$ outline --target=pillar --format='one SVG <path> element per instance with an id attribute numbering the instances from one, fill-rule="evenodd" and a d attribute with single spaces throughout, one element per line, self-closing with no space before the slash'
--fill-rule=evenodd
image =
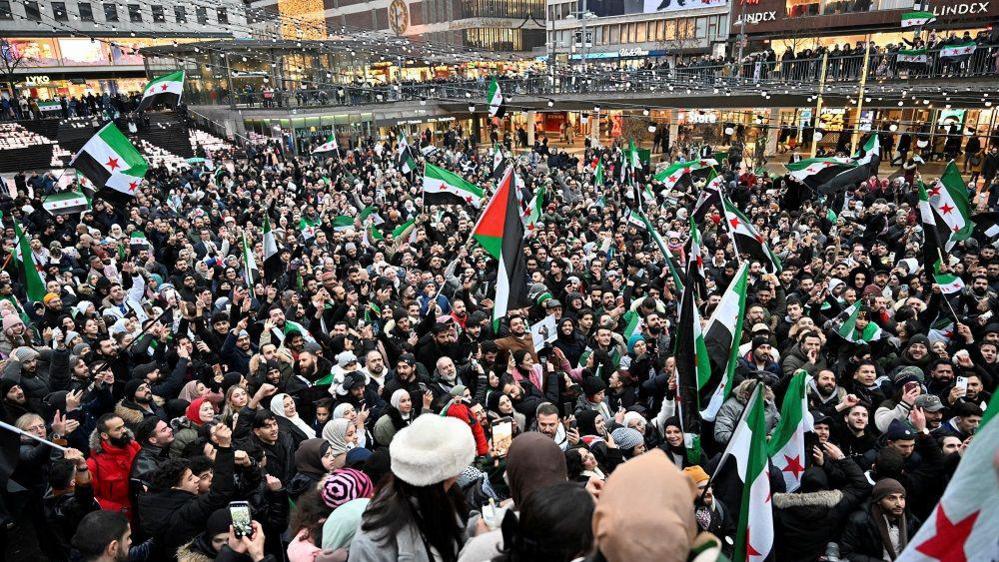
<path id="1" fill-rule="evenodd" d="M 779 112 L 779 108 L 770 108 L 768 123 L 769 125 L 764 155 L 772 155 L 776 153 L 777 148 L 778 136 L 780 131 Z"/>
<path id="2" fill-rule="evenodd" d="M 527 132 L 528 146 L 531 147 L 535 144 L 535 127 L 536 111 L 527 111 Z"/>
<path id="3" fill-rule="evenodd" d="M 670 146 L 671 146 L 677 142 L 679 133 L 679 111 L 676 109 L 669 109 L 669 116 L 670 120 L 669 124 Z"/>

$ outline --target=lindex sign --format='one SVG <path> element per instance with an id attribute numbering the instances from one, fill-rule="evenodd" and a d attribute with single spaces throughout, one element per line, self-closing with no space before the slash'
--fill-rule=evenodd
<path id="1" fill-rule="evenodd" d="M 876 10 L 865 12 L 831 13 L 812 16 L 805 14 L 802 7 L 787 0 L 738 0 L 733 7 L 731 20 L 731 34 L 736 35 L 743 32 L 750 36 L 763 34 L 780 36 L 784 32 L 793 32 L 797 34 L 810 31 L 820 35 L 829 30 L 848 30 L 858 26 L 882 28 L 886 30 L 896 31 L 900 28 L 902 14 L 911 9 Z M 941 22 L 965 22 L 973 24 L 999 17 L 999 0 L 934 0 L 929 8 Z"/>

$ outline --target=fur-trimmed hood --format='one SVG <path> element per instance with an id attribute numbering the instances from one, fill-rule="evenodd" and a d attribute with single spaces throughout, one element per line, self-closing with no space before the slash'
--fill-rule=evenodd
<path id="1" fill-rule="evenodd" d="M 134 425 L 140 423 L 144 418 L 143 412 L 127 404 L 123 398 L 116 404 L 114 412 L 117 416 L 121 417 L 126 424 Z"/>
<path id="2" fill-rule="evenodd" d="M 100 436 L 100 431 L 96 428 L 90 433 L 88 445 L 89 445 L 91 451 L 91 455 L 104 452 L 103 445 Z M 125 427 L 124 433 L 128 435 L 134 439 L 134 435 L 132 431 Z"/>
<path id="3" fill-rule="evenodd" d="M 214 558 L 206 555 L 193 549 L 193 540 L 177 548 L 176 557 L 177 562 L 213 562 Z"/>
<path id="4" fill-rule="evenodd" d="M 800 507 L 817 507 L 834 508 L 844 497 L 842 490 L 826 490 L 806 493 L 777 493 L 773 494 L 773 504 L 776 509 L 788 509 Z"/>

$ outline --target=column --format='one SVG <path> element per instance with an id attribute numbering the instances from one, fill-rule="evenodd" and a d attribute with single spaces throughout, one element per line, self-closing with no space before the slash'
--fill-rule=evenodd
<path id="1" fill-rule="evenodd" d="M 535 127 L 536 111 L 527 111 L 527 132 L 528 146 L 533 147 L 535 140 Z"/>
<path id="2" fill-rule="evenodd" d="M 776 154 L 778 137 L 780 131 L 779 112 L 779 108 L 771 108 L 769 114 L 769 118 L 768 122 L 769 126 L 764 155 L 771 155 Z"/>

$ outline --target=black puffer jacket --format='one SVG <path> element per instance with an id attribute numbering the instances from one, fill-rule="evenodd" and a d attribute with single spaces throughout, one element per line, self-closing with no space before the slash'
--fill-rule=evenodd
<path id="1" fill-rule="evenodd" d="M 202 495 L 195 495 L 183 490 L 170 489 L 142 495 L 139 499 L 139 512 L 142 529 L 145 535 L 155 538 L 155 549 L 149 560 L 156 562 L 171 559 L 179 547 L 192 539 L 204 530 L 207 521 L 212 512 L 227 505 L 234 495 L 235 488 L 233 475 L 234 467 L 233 448 L 218 447 L 214 467 L 214 475 L 209 493 Z"/>
<path id="2" fill-rule="evenodd" d="M 815 481 L 827 480 L 830 489 L 803 493 L 778 493 L 773 495 L 777 533 L 783 540 L 775 542 L 777 559 L 788 562 L 811 562 L 817 560 L 825 551 L 827 543 L 839 537 L 842 527 L 850 513 L 858 506 L 869 493 L 871 488 L 857 464 L 849 458 L 828 462 L 823 467 L 811 467 L 802 479 L 813 477 Z"/>

